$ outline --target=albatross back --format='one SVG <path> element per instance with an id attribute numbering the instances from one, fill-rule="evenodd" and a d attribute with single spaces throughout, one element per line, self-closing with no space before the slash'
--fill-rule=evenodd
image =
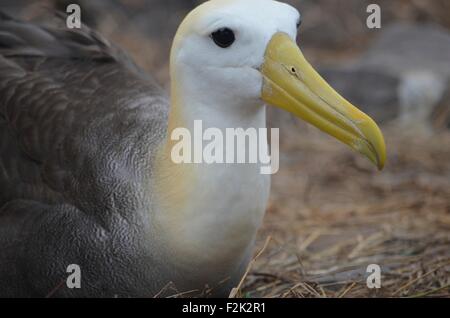
<path id="1" fill-rule="evenodd" d="M 149 247 L 143 228 L 147 226 L 152 203 L 149 189 L 152 185 L 152 163 L 157 147 L 165 137 L 169 102 L 162 90 L 121 51 L 87 28 L 75 31 L 63 29 L 42 27 L 16 20 L 4 14 L 0 14 L 0 288 L 0 296 L 45 296 L 50 293 L 54 296 L 153 296 L 167 280 L 157 269 L 158 249 Z M 81 289 L 70 289 L 60 286 L 65 279 L 67 267 L 74 262 L 81 267 L 83 280 Z"/>

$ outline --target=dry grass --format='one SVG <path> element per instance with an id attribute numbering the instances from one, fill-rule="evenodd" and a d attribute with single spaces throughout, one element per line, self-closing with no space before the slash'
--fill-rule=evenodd
<path id="1" fill-rule="evenodd" d="M 254 263 L 241 292 L 241 296 L 252 297 L 450 297 L 450 133 L 440 133 L 432 137 L 418 136 L 400 136 L 400 130 L 393 128 L 385 128 L 389 154 L 389 161 L 385 170 L 381 173 L 374 171 L 368 163 L 334 141 L 311 130 L 291 132 L 302 136 L 297 139 L 289 138 L 284 144 L 281 171 L 274 178 L 270 208 L 260 235 L 260 249 L 267 236 L 272 236 L 270 244 Z M 378 290 L 366 288 L 367 264 L 374 264 L 382 266 L 382 288 Z"/>

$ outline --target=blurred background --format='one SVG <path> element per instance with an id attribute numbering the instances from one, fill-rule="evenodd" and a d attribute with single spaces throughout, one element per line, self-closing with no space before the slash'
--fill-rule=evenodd
<path id="1" fill-rule="evenodd" d="M 332 139 L 285 113 L 269 109 L 269 126 L 281 128 L 281 171 L 273 177 L 272 195 L 268 213 L 258 239 L 259 256 L 253 263 L 240 292 L 244 297 L 446 297 L 450 295 L 450 2 L 446 0 L 378 0 L 382 13 L 382 29 L 370 29 L 366 26 L 368 0 L 289 0 L 304 17 L 298 41 L 307 58 L 331 84 L 347 98 L 373 117 L 381 125 L 386 138 L 389 158 L 384 172 L 375 171 L 367 161 Z M 130 53 L 141 67 L 147 70 L 167 89 L 169 81 L 168 60 L 171 41 L 181 20 L 190 10 L 203 1 L 195 0 L 0 0 L 0 8 L 13 15 L 46 23 L 49 9 L 64 10 L 69 3 L 79 3 L 82 9 L 82 21 Z M 368 289 L 366 285 L 368 264 L 379 264 L 382 270 L 382 289 Z"/>

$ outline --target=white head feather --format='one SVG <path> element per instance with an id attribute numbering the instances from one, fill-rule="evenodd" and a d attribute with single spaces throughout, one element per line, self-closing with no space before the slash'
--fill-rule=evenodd
<path id="1" fill-rule="evenodd" d="M 202 120 L 204 129 L 211 127 L 222 129 L 229 128 L 265 127 L 266 123 L 264 103 L 261 98 L 263 86 L 263 76 L 260 71 L 269 42 L 276 33 L 283 32 L 295 40 L 300 16 L 299 12 L 289 5 L 271 0 L 211 0 L 203 4 L 190 13 L 180 26 L 173 44 L 171 55 L 172 100 L 169 130 L 185 126 L 193 132 L 193 120 Z M 186 184 L 186 188 L 180 188 L 180 180 L 164 187 L 163 193 L 188 193 L 186 202 L 173 208 L 173 212 L 159 215 L 161 224 L 171 241 L 171 248 L 178 251 L 189 261 L 204 259 L 218 267 L 230 270 L 251 252 L 250 246 L 263 217 L 269 195 L 270 177 L 261 175 L 259 165 L 195 165 L 196 171 Z M 212 37 L 212 33 L 224 28 L 232 30 L 236 38 L 231 46 L 224 48 L 217 45 Z M 179 174 L 187 181 L 186 167 L 182 165 L 168 168 L 169 173 L 181 168 Z"/>
<path id="2" fill-rule="evenodd" d="M 212 0 L 206 2 L 190 13 L 182 23 L 177 33 L 173 46 L 171 56 L 171 69 L 172 81 L 177 85 L 176 89 L 181 96 L 195 98 L 186 103 L 205 104 L 209 107 L 258 106 L 262 105 L 260 98 L 263 80 L 262 76 L 259 70 L 264 61 L 264 55 L 268 44 L 274 34 L 278 32 L 283 32 L 289 35 L 292 39 L 296 38 L 300 14 L 296 9 L 287 4 L 271 0 Z M 211 37 L 212 33 L 222 28 L 227 28 L 233 31 L 235 35 L 235 41 L 229 48 L 222 48 L 215 44 Z"/>

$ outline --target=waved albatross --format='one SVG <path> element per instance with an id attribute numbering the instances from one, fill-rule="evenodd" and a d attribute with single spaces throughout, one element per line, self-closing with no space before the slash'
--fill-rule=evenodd
<path id="1" fill-rule="evenodd" d="M 272 105 L 290 112 L 343 142 L 366 156 L 381 169 L 384 165 L 385 151 L 383 136 L 375 123 L 334 91 L 307 63 L 295 41 L 300 20 L 300 13 L 290 5 L 270 0 L 211 0 L 200 5 L 187 16 L 179 28 L 173 43 L 170 60 L 171 88 L 170 98 L 120 50 L 86 27 L 79 30 L 38 26 L 0 14 L 0 296 L 63 297 L 146 297 L 192 291 L 192 295 L 227 296 L 240 279 L 251 257 L 256 233 L 262 221 L 269 194 L 270 176 L 261 174 L 259 164 L 176 164 L 171 158 L 172 139 L 168 137 L 178 127 L 193 129 L 194 121 L 201 120 L 204 128 L 266 128 L 265 105 Z M 65 283 L 69 264 L 78 264 L 81 270 L 81 288 L 69 289 Z"/>

